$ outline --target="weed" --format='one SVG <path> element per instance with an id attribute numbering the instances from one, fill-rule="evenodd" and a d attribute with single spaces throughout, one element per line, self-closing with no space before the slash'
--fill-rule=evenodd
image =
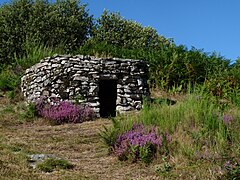
<path id="1" fill-rule="evenodd" d="M 28 119 L 32 119 L 32 118 L 36 117 L 37 114 L 35 104 L 33 103 L 31 103 L 27 105 L 25 111 L 20 114 L 22 118 Z"/>
<path id="2" fill-rule="evenodd" d="M 5 91 L 11 91 L 15 90 L 15 89 L 20 83 L 20 76 L 13 71 L 12 68 L 13 67 L 9 67 L 5 69 L 0 72 L 0 90 Z"/>
<path id="3" fill-rule="evenodd" d="M 110 153 L 113 149 L 113 147 L 117 139 L 117 137 L 120 132 L 120 120 L 119 120 L 116 118 L 112 117 L 111 119 L 113 127 L 108 127 L 104 126 L 103 128 L 104 129 L 100 131 L 99 135 L 104 144 L 105 144 L 109 147 Z"/>
<path id="4" fill-rule="evenodd" d="M 74 99 L 75 103 L 77 104 L 81 104 L 82 100 L 83 102 L 83 97 L 81 95 L 77 95 Z"/>
<path id="5" fill-rule="evenodd" d="M 170 163 L 167 161 L 165 156 L 163 156 L 162 159 L 163 162 L 160 164 L 155 166 L 155 172 L 159 175 L 163 175 L 167 174 L 171 171 L 172 167 Z"/>
<path id="6" fill-rule="evenodd" d="M 15 96 L 15 91 L 12 90 L 7 92 L 7 97 L 12 100 L 13 99 L 14 99 L 16 95 Z"/>
<path id="7" fill-rule="evenodd" d="M 50 158 L 43 161 L 43 162 L 37 165 L 38 166 L 36 167 L 42 171 L 47 172 L 51 172 L 57 169 L 72 169 L 73 167 L 74 166 L 67 161 L 62 159 Z"/>
<path id="8" fill-rule="evenodd" d="M 3 108 L 3 112 L 8 113 L 15 113 L 14 108 L 14 106 L 10 104 L 11 105 L 6 105 L 4 109 Z"/>
<path id="9" fill-rule="evenodd" d="M 16 56 L 14 60 L 15 66 L 21 67 L 22 69 L 26 69 L 32 66 L 37 63 L 39 63 L 40 60 L 46 57 L 53 56 L 54 54 L 61 53 L 59 54 L 64 53 L 62 49 L 60 48 L 52 48 L 45 46 L 47 45 L 41 44 L 34 44 L 33 42 L 27 41 L 26 43 L 25 41 L 26 54 L 20 58 Z"/>

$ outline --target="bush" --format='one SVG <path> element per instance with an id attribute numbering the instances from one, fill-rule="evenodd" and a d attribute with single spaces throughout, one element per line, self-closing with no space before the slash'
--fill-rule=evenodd
<path id="1" fill-rule="evenodd" d="M 33 44 L 43 44 L 46 46 L 55 48 L 61 45 L 67 53 L 72 51 L 82 45 L 87 40 L 91 33 L 93 24 L 92 16 L 89 15 L 85 5 L 83 5 L 77 0 L 69 0 L 57 1 L 53 3 L 43 0 L 39 0 L 35 1 L 31 0 L 15 0 L 9 4 L 6 4 L 0 7 L 0 64 L 10 64 L 16 56 L 18 59 L 27 53 L 27 43 L 31 42 Z"/>
<path id="2" fill-rule="evenodd" d="M 131 159 L 134 162 L 138 160 L 140 160 L 145 163 L 150 163 L 157 153 L 162 147 L 162 146 L 171 141 L 170 137 L 167 133 L 163 135 L 158 135 L 156 131 L 156 128 L 151 128 L 151 130 L 147 130 L 141 123 L 139 124 L 133 124 L 133 126 L 131 130 L 120 135 L 118 137 L 114 145 L 114 152 L 119 158 L 121 160 Z"/>
<path id="3" fill-rule="evenodd" d="M 145 48 L 154 49 L 158 48 L 163 45 L 169 45 L 170 41 L 162 36 L 159 35 L 156 30 L 150 27 L 144 27 L 139 23 L 135 22 L 131 20 L 123 19 L 125 18 L 121 17 L 119 13 L 109 13 L 105 10 L 101 16 L 97 21 L 97 28 L 95 32 L 94 30 L 94 34 L 93 39 L 95 43 L 98 42 L 103 42 L 103 41 L 107 42 L 107 44 L 119 47 L 130 48 L 130 49 L 135 48 Z"/>
<path id="4" fill-rule="evenodd" d="M 66 101 L 60 101 L 60 102 L 56 99 L 54 103 L 53 104 L 47 103 L 46 99 L 48 99 L 45 97 L 41 97 L 36 103 L 36 109 L 38 114 L 50 120 L 55 124 L 70 123 L 79 123 L 90 120 L 93 120 L 95 116 L 93 111 L 90 107 L 86 106 L 76 105 Z"/>
<path id="5" fill-rule="evenodd" d="M 15 89 L 20 83 L 20 76 L 14 72 L 14 71 L 9 68 L 7 68 L 3 70 L 0 73 L 0 90 L 5 91 L 11 91 L 15 90 Z"/>

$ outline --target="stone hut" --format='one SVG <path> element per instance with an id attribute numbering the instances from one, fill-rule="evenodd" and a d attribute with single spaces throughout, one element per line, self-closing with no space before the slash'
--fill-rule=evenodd
<path id="1" fill-rule="evenodd" d="M 81 103 L 90 106 L 95 111 L 97 116 L 105 117 L 110 116 L 116 116 L 116 111 L 123 112 L 141 109 L 144 96 L 149 97 L 149 91 L 147 83 L 147 64 L 141 60 L 137 60 L 113 58 L 98 58 L 90 56 L 85 56 L 79 55 L 75 56 L 63 55 L 56 55 L 52 57 L 48 57 L 26 70 L 25 74 L 22 78 L 22 92 L 28 103 L 33 102 L 42 96 L 53 97 L 57 97 L 62 100 L 68 100 L 73 101 L 77 98 L 81 97 Z"/>

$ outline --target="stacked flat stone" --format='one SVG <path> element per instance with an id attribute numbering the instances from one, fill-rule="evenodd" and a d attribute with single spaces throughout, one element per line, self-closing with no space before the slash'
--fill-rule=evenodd
<path id="1" fill-rule="evenodd" d="M 25 74 L 22 78 L 22 85 L 21 83 L 22 92 L 28 103 L 34 102 L 42 96 L 46 96 L 50 98 L 56 97 L 62 100 L 68 100 L 72 101 L 81 95 L 82 99 L 81 103 L 86 104 L 92 108 L 99 117 L 100 105 L 98 93 L 99 93 L 99 80 L 117 80 L 117 90 L 116 111 L 123 112 L 137 109 L 138 111 L 142 106 L 143 96 L 149 97 L 149 91 L 147 83 L 147 64 L 141 60 L 137 60 L 113 58 L 98 58 L 90 56 L 76 55 L 78 56 L 62 55 L 54 55 L 56 56 L 46 58 L 30 68 L 26 70 Z"/>

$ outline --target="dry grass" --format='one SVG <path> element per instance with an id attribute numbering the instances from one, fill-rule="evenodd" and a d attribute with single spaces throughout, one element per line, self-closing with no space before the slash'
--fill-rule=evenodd
<path id="1" fill-rule="evenodd" d="M 26 122 L 21 119 L 18 112 L 10 102 L 1 97 L 0 102 L 0 165 L 0 179 L 82 179 L 158 179 L 155 174 L 153 165 L 147 167 L 142 164 L 134 164 L 119 161 L 116 157 L 109 155 L 107 147 L 102 143 L 98 134 L 103 125 L 106 126 L 110 125 L 110 121 L 105 119 L 100 119 L 90 122 L 85 122 L 81 124 L 67 124 L 56 126 L 51 126 L 48 122 L 43 119 L 35 119 L 29 122 Z M 44 173 L 38 170 L 34 170 L 29 167 L 27 161 L 27 155 L 36 153 L 54 154 L 57 156 L 67 160 L 75 166 L 72 170 L 65 170 L 55 171 L 51 173 Z"/>
<path id="2" fill-rule="evenodd" d="M 103 126 L 111 126 L 111 121 L 107 119 L 99 119 L 95 121 L 80 123 L 82 124 L 67 124 L 55 126 L 50 125 L 46 120 L 39 118 L 30 120 L 22 119 L 19 115 L 23 108 L 23 103 L 19 102 L 15 104 L 7 99 L 0 97 L 0 179 L 57 179 L 110 179 L 147 179 L 151 180 L 156 179 L 221 179 L 222 173 L 221 164 L 214 158 L 197 159 L 193 150 L 195 150 L 193 139 L 188 130 L 194 132 L 199 130 L 192 123 L 180 125 L 173 134 L 174 141 L 169 148 L 171 153 L 166 158 L 166 162 L 162 157 L 158 157 L 154 162 L 147 166 L 143 164 L 119 161 L 116 157 L 109 154 L 107 145 L 105 146 L 98 134 Z M 27 159 L 27 155 L 40 153 L 47 154 L 53 154 L 68 161 L 75 166 L 70 170 L 58 170 L 51 173 L 44 173 L 39 170 L 30 168 Z M 165 162 L 169 163 L 172 168 L 170 172 L 163 172 L 157 175 L 156 166 L 162 166 Z M 155 97 L 165 97 L 176 100 L 181 102 L 184 97 L 170 97 L 166 94 L 155 94 Z M 204 149 L 199 150 L 204 153 Z"/>

